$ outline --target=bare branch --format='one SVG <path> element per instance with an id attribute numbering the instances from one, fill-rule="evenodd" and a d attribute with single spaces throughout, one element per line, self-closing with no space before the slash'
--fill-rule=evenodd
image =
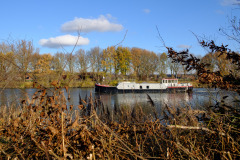
<path id="1" fill-rule="evenodd" d="M 158 34 L 160 40 L 163 45 L 163 47 L 167 48 L 167 47 L 161 35 L 157 26 L 156 27 Z"/>
<path id="2" fill-rule="evenodd" d="M 115 47 L 119 45 L 125 40 L 128 30 L 127 29 L 123 38 L 120 42 L 115 45 L 112 46 Z"/>

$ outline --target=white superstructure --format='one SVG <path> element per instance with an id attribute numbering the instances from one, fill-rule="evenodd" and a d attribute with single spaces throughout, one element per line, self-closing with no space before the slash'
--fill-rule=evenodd
<path id="1" fill-rule="evenodd" d="M 167 92 L 188 92 L 192 91 L 193 87 L 190 83 L 178 83 L 178 80 L 176 79 L 164 79 L 163 78 L 162 83 L 144 83 L 126 82 L 121 82 L 116 86 L 112 86 L 97 84 L 95 84 L 95 92 L 108 93 L 148 93 Z"/>
<path id="2" fill-rule="evenodd" d="M 122 90 L 129 90 L 146 89 L 151 89 L 149 90 L 154 89 L 152 90 L 159 89 L 159 90 L 163 89 L 178 87 L 180 87 L 193 86 L 189 83 L 180 83 L 179 85 L 178 80 L 179 79 L 164 79 L 163 78 L 162 83 L 144 83 L 146 82 L 142 83 L 128 82 L 122 82 L 117 85 L 117 89 Z"/>

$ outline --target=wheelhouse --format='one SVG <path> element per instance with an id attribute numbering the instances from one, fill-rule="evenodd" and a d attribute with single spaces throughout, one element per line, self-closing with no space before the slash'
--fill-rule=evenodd
<path id="1" fill-rule="evenodd" d="M 178 83 L 178 79 L 162 79 L 162 83 L 164 84 L 165 83 L 169 84 L 170 82 L 170 84 L 174 83 L 177 84 Z"/>

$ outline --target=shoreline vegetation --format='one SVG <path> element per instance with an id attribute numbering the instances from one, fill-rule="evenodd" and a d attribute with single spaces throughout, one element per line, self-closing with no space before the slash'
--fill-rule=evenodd
<path id="1" fill-rule="evenodd" d="M 59 86 L 63 87 L 67 84 L 69 87 L 70 88 L 94 88 L 95 86 L 96 81 L 94 81 L 91 79 L 88 79 L 84 80 L 80 80 L 82 81 L 77 80 L 73 80 L 69 82 L 59 82 L 62 84 Z M 32 81 L 27 81 L 25 82 L 0 82 L 0 89 L 8 88 L 17 89 L 36 88 L 38 87 L 36 86 L 34 86 L 34 82 Z M 209 86 L 205 85 L 204 85 L 200 83 L 199 84 L 197 80 L 185 80 L 179 79 L 179 83 L 190 83 L 192 84 L 194 88 L 205 88 Z M 113 80 L 109 82 L 101 82 L 101 83 L 113 86 L 115 86 L 121 81 L 125 81 L 123 80 Z M 48 88 L 51 87 L 51 82 L 41 81 L 43 82 L 37 82 Z M 144 82 L 155 83 L 161 83 L 158 81 L 143 81 L 129 80 L 132 81 L 140 83 Z"/>

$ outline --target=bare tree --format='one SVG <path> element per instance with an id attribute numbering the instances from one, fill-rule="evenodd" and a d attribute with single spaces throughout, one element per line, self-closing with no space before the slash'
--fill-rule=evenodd
<path id="1" fill-rule="evenodd" d="M 65 54 L 61 52 L 58 52 L 54 55 L 53 60 L 53 65 L 54 69 L 58 74 L 62 74 L 64 72 L 66 64 L 65 58 Z"/>
<path id="2" fill-rule="evenodd" d="M 159 76 L 163 78 L 164 77 L 166 76 L 167 72 L 167 66 L 168 68 L 167 59 L 167 55 L 164 51 L 164 53 L 158 55 L 159 58 L 158 69 Z"/>
<path id="3" fill-rule="evenodd" d="M 81 49 L 77 50 L 79 51 L 76 51 L 75 57 L 76 55 L 76 65 L 80 73 L 86 73 L 89 65 L 89 57 L 86 55 L 85 50 Z"/>
<path id="4" fill-rule="evenodd" d="M 89 51 L 88 52 L 88 59 L 89 57 L 91 71 L 94 73 L 96 72 L 97 74 L 99 73 L 101 69 L 102 53 L 101 49 L 99 47 L 95 47 L 93 48 Z"/>
<path id="5" fill-rule="evenodd" d="M 16 43 L 16 44 L 14 52 L 15 52 L 16 58 L 16 63 L 21 70 L 21 76 L 23 81 L 25 82 L 25 79 L 26 75 L 30 70 L 30 65 L 31 59 L 35 49 L 34 48 L 32 42 L 32 41 L 21 40 Z"/>

